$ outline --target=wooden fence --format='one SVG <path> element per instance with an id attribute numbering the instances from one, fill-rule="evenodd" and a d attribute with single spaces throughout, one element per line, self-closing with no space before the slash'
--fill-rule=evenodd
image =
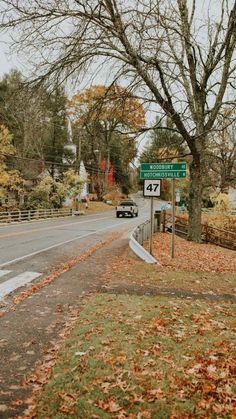
<path id="1" fill-rule="evenodd" d="M 202 241 L 206 243 L 212 243 L 232 250 L 236 250 L 236 233 L 226 230 L 210 226 L 207 224 L 202 224 Z M 187 237 L 188 224 L 188 220 L 180 216 L 176 215 L 175 220 L 175 230 L 176 234 L 183 237 Z M 170 214 L 163 212 L 163 231 L 171 230 L 171 223 L 172 223 Z"/>
<path id="2" fill-rule="evenodd" d="M 40 219 L 51 218 L 69 216 L 73 215 L 72 209 L 68 208 L 64 208 L 60 209 L 48 209 L 26 210 L 19 210 L 4 212 L 0 212 L 0 223 L 7 223 L 18 222 L 36 220 Z"/>

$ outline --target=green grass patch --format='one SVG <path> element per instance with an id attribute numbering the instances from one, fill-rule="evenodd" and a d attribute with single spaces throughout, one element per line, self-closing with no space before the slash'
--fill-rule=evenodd
<path id="1" fill-rule="evenodd" d="M 236 307 L 232 304 L 200 301 L 186 301 L 164 297 L 98 295 L 91 298 L 79 316 L 78 323 L 69 337 L 65 341 L 51 379 L 44 389 L 37 401 L 36 418 L 127 418 L 168 418 L 172 415 L 179 418 L 198 418 L 207 417 L 211 418 L 232 417 L 233 411 L 233 399 L 235 392 L 235 382 L 233 376 L 236 367 L 233 362 L 235 343 L 235 335 L 233 331 Z"/>

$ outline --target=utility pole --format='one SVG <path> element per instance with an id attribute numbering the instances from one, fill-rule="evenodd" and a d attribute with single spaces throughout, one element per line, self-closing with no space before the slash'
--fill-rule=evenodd
<path id="1" fill-rule="evenodd" d="M 81 160 L 81 136 L 79 136 L 78 141 L 78 143 L 76 145 L 76 168 L 75 170 L 78 175 L 79 173 L 80 166 Z"/>
<path id="2" fill-rule="evenodd" d="M 75 173 L 79 175 L 80 170 L 81 158 L 81 137 L 79 134 L 78 139 L 78 144 L 76 141 L 76 156 L 75 169 Z M 76 197 L 75 208 L 77 212 L 79 209 L 78 198 Z"/>
<path id="3" fill-rule="evenodd" d="M 110 148 L 108 147 L 107 161 L 106 168 L 105 178 L 106 190 L 108 187 L 108 180 L 110 165 Z"/>

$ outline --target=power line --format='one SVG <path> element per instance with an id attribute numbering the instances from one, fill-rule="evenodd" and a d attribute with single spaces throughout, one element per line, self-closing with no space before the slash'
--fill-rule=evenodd
<path id="1" fill-rule="evenodd" d="M 19 160 L 34 161 L 38 163 L 45 164 L 51 164 L 59 166 L 66 166 L 77 167 L 78 163 L 76 162 L 72 163 L 68 162 L 58 162 L 54 160 L 45 160 L 43 157 L 42 159 L 33 157 L 27 157 L 16 155 L 17 154 L 0 153 L 0 155 L 4 156 L 5 157 L 15 158 Z M 119 164 L 112 162 L 111 164 L 113 168 L 118 168 L 120 167 Z M 105 172 L 106 170 L 99 169 L 98 167 L 92 166 L 95 167 L 93 168 L 102 172 Z M 85 163 L 83 164 L 89 168 L 93 167 L 87 163 Z M 48 157 L 55 157 L 55 155 L 48 155 Z M 108 161 L 105 158 L 101 160 L 104 161 Z"/>
<path id="2" fill-rule="evenodd" d="M 73 168 L 75 169 L 79 166 L 75 163 L 61 163 L 53 161 L 43 160 L 32 158 L 19 156 L 11 154 L 4 153 L 0 153 L 0 155 L 6 157 L 15 158 L 22 161 L 29 161 L 36 162 L 40 165 L 45 166 L 49 165 L 53 165 L 57 167 L 66 168 Z M 94 173 L 92 174 L 104 175 L 106 174 L 106 170 L 99 169 L 98 167 L 91 166 L 87 164 L 84 164 L 85 169 Z M 118 179 L 126 178 L 124 177 L 126 176 L 119 173 L 118 173 L 116 169 L 115 170 L 116 165 L 112 165 L 115 174 Z M 14 163 L 9 161 L 8 166 L 10 165 L 14 168 Z"/>

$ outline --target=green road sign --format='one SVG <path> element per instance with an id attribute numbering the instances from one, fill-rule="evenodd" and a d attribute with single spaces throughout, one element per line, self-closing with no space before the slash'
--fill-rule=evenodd
<path id="1" fill-rule="evenodd" d="M 140 179 L 155 179 L 174 178 L 178 179 L 179 178 L 185 178 L 186 176 L 186 162 L 180 162 L 182 163 L 177 162 L 179 163 L 142 163 L 140 169 Z"/>

